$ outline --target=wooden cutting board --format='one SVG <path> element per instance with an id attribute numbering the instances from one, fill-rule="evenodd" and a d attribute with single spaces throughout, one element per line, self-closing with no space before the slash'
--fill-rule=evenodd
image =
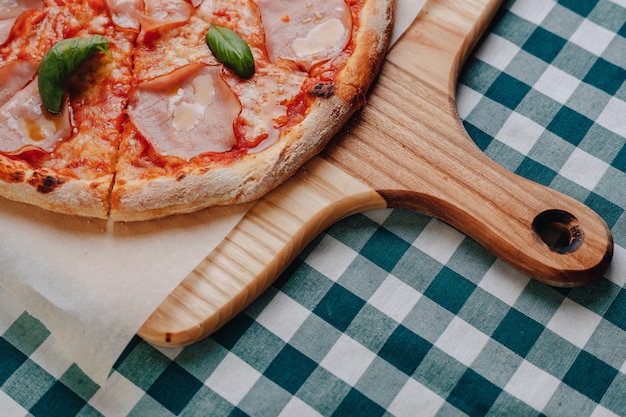
<path id="1" fill-rule="evenodd" d="M 246 307 L 264 291 L 314 237 L 334 222 L 357 212 L 388 207 L 412 209 L 435 217 L 457 228 L 518 270 L 548 285 L 567 287 L 583 285 L 601 276 L 611 261 L 613 246 L 610 230 L 598 215 L 577 201 L 518 176 L 494 163 L 478 149 L 463 128 L 456 110 L 455 95 L 458 74 L 466 58 L 499 7 L 499 0 L 430 0 L 411 27 L 389 53 L 378 80 L 370 92 L 367 105 L 319 156 L 315 157 L 290 180 L 258 201 L 226 238 L 176 289 L 144 324 L 138 334 L 148 342 L 169 346 L 182 346 L 198 341 L 215 331 Z"/>

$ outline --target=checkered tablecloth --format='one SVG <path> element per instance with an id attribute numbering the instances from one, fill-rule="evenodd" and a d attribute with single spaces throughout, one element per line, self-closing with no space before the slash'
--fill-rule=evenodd
<path id="1" fill-rule="evenodd" d="M 583 288 L 564 290 L 542 285 L 514 271 L 458 231 L 426 216 L 401 210 L 383 210 L 348 217 L 319 236 L 260 299 L 210 338 L 183 349 L 159 349 L 135 338 L 118 361 L 106 386 L 100 388 L 64 357 L 46 328 L 20 308 L 3 289 L 0 294 L 0 416 L 279 416 L 468 416 L 497 415 L 528 416 L 626 416 L 626 103 L 626 0 L 522 0 L 505 2 L 484 39 L 466 65 L 459 86 L 459 110 L 469 134 L 483 151 L 506 168 L 578 199 L 598 211 L 612 230 L 616 244 L 613 264 L 603 279 Z"/>

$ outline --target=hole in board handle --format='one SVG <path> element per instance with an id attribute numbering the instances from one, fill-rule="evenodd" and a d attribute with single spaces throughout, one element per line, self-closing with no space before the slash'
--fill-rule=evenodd
<path id="1" fill-rule="evenodd" d="M 561 210 L 547 210 L 536 216 L 532 224 L 532 229 L 547 246 L 552 250 L 558 253 L 562 254 L 574 252 L 580 245 L 584 237 L 584 234 L 576 218 L 569 213 Z"/>

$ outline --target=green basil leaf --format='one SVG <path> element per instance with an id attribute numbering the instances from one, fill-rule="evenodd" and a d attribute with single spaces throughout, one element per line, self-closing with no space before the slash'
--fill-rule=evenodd
<path id="1" fill-rule="evenodd" d="M 227 28 L 212 25 L 206 35 L 206 41 L 209 48 L 216 58 L 219 61 L 232 70 L 238 75 L 243 78 L 248 78 L 252 76 L 255 70 L 254 61 L 249 45 L 235 32 Z"/>
<path id="2" fill-rule="evenodd" d="M 65 92 L 68 78 L 79 65 L 88 58 L 98 52 L 108 52 L 109 44 L 108 39 L 100 35 L 96 35 L 89 38 L 71 38 L 60 41 L 51 47 L 45 55 L 40 63 L 38 70 L 38 82 L 39 92 L 44 106 L 50 113 L 57 114 L 60 112 L 62 102 Z"/>

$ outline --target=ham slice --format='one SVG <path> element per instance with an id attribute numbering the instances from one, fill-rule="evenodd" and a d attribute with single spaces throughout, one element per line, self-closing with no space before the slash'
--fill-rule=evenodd
<path id="1" fill-rule="evenodd" d="M 26 60 L 24 61 L 13 61 L 0 67 L 0 106 L 4 105 L 14 95 L 28 84 L 36 75 L 38 67 L 38 60 Z"/>
<path id="2" fill-rule="evenodd" d="M 128 112 L 132 122 L 159 154 L 177 156 L 187 160 L 202 153 L 229 151 L 236 143 L 233 125 L 241 110 L 240 103 L 227 85 L 220 76 L 220 66 L 209 66 L 202 64 L 191 64 L 168 74 L 143 83 L 133 89 L 129 97 Z"/>
<path id="3" fill-rule="evenodd" d="M 66 97 L 61 113 L 57 115 L 52 115 L 45 110 L 40 99 L 36 77 L 24 87 L 13 95 L 0 108 L 0 126 L 4 127 L 0 131 L 0 150 L 6 152 L 15 152 L 26 146 L 34 146 L 49 152 L 53 151 L 60 141 L 70 137 L 73 127 L 71 123 L 71 110 L 69 106 L 69 98 Z"/>
<path id="4" fill-rule="evenodd" d="M 113 22 L 119 27 L 138 31 L 142 29 L 146 32 L 156 30 L 162 27 L 181 24 L 187 22 L 192 13 L 193 7 L 197 7 L 202 4 L 202 0 L 107 0 L 107 5 L 112 15 Z"/>
<path id="5" fill-rule="evenodd" d="M 193 9 L 192 5 L 186 0 L 145 0 L 145 11 L 141 18 L 141 26 L 143 31 L 147 32 L 159 29 L 159 28 L 181 24 L 187 22 L 191 16 Z"/>
<path id="6" fill-rule="evenodd" d="M 12 27 L 19 16 L 24 12 L 29 10 L 43 7 L 44 5 L 43 0 L 0 0 L 0 45 L 4 44 L 9 38 Z"/>
<path id="7" fill-rule="evenodd" d="M 22 13 L 28 10 L 33 9 L 40 8 L 44 6 L 43 0 L 0 0 L 0 20 L 4 20 L 18 17 Z"/>
<path id="8" fill-rule="evenodd" d="M 266 34 L 267 51 L 272 62 L 277 63 L 281 59 L 293 61 L 308 71 L 313 65 L 331 59 L 342 51 L 350 39 L 352 23 L 350 11 L 344 0 L 291 0 L 287 2 L 281 2 L 274 0 L 258 0 L 258 4 Z"/>
<path id="9" fill-rule="evenodd" d="M 141 22 L 141 18 L 144 8 L 143 0 L 107 0 L 107 5 L 111 13 L 112 21 L 119 27 L 139 31 Z"/>
<path id="10" fill-rule="evenodd" d="M 17 18 L 10 18 L 12 19 L 0 20 L 0 45 L 4 44 L 8 39 L 10 35 L 11 30 Z"/>

